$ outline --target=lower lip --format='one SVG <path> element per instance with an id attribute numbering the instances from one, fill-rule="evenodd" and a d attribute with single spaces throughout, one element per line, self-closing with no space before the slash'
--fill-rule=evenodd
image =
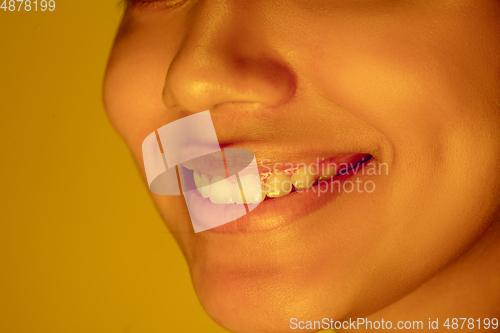
<path id="1" fill-rule="evenodd" d="M 361 169 L 368 163 L 366 162 L 342 175 L 334 177 L 330 181 L 321 183 L 299 192 L 293 192 L 283 197 L 265 200 L 247 214 L 228 223 L 207 230 L 204 232 L 223 234 L 250 233 L 268 231 L 286 226 L 291 224 L 295 221 L 310 214 L 326 205 L 333 199 L 341 194 L 345 190 L 351 192 L 356 191 L 356 184 L 353 182 L 346 186 L 347 181 L 357 175 L 360 180 L 364 181 L 367 176 Z M 200 194 L 196 193 L 185 198 L 191 207 L 201 207 L 211 203 L 209 199 L 204 199 Z M 225 205 L 228 209 L 236 205 Z M 369 162 L 373 162 L 372 158 Z M 350 189 L 354 186 L 354 190 Z"/>

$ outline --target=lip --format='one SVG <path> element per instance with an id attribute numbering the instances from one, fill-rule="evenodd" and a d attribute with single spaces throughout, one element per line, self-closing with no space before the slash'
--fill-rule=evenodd
<path id="1" fill-rule="evenodd" d="M 353 163 L 352 157 L 364 154 L 362 153 L 354 153 L 347 151 L 329 151 L 323 152 L 316 150 L 312 150 L 308 152 L 301 151 L 290 151 L 285 148 L 278 152 L 268 153 L 273 150 L 263 147 L 257 147 L 253 145 L 249 147 L 239 145 L 238 148 L 246 148 L 244 149 L 238 149 L 243 152 L 234 152 L 230 154 L 237 159 L 233 161 L 229 161 L 226 155 L 225 160 L 228 169 L 235 170 L 241 170 L 249 164 L 250 160 L 247 152 L 254 151 L 257 164 L 258 171 L 261 176 L 261 180 L 267 179 L 274 170 L 281 170 L 291 176 L 299 166 L 312 164 L 318 166 L 322 164 L 332 164 Z M 203 156 L 183 163 L 182 166 L 189 170 L 195 171 L 199 173 L 203 173 L 209 176 L 222 176 L 226 175 L 222 161 L 223 154 L 219 152 Z M 379 150 L 374 149 L 358 148 L 359 152 L 367 151 L 365 155 L 371 155 L 374 159 L 379 160 Z M 239 150 L 232 145 L 225 145 L 221 144 L 222 151 L 228 148 L 233 151 Z"/>
<path id="2" fill-rule="evenodd" d="M 368 162 L 373 156 L 369 154 L 362 154 L 358 153 L 356 154 L 348 154 L 322 159 L 317 158 L 315 161 L 309 160 L 305 160 L 305 162 L 295 163 L 270 163 L 269 160 L 266 164 L 263 159 L 259 165 L 259 169 L 261 181 L 265 182 L 273 172 L 279 170 L 290 177 L 297 171 L 299 167 L 313 165 L 315 166 L 320 174 L 325 171 L 328 166 L 334 167 L 337 172 L 337 176 L 343 174 L 347 171 L 345 168 L 354 169 L 354 166 Z M 267 171 L 262 172 L 263 168 Z"/>
<path id="3" fill-rule="evenodd" d="M 345 182 L 356 176 L 362 181 L 371 176 L 365 174 L 364 169 L 368 163 L 373 163 L 378 164 L 376 158 L 372 156 L 372 158 L 360 164 L 353 169 L 341 175 L 336 176 L 327 181 L 319 183 L 303 191 L 295 191 L 281 198 L 267 199 L 257 205 L 248 205 L 250 212 L 232 221 L 216 227 L 205 230 L 205 232 L 217 234 L 233 234 L 263 232 L 281 228 L 291 224 L 298 219 L 320 209 L 344 192 L 343 189 Z M 197 213 L 202 214 L 202 212 L 215 206 L 219 209 L 224 209 L 229 210 L 238 205 L 216 205 L 211 203 L 209 198 L 205 199 L 195 191 L 185 195 L 187 204 L 197 208 Z M 346 156 L 359 156 L 363 154 L 351 154 Z"/>

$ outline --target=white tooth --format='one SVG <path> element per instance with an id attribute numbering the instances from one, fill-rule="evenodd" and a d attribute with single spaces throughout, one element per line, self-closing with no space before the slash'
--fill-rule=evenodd
<path id="1" fill-rule="evenodd" d="M 203 198 L 205 198 L 205 199 L 209 197 L 210 185 L 210 181 L 208 177 L 204 174 L 202 172 L 200 179 L 200 188 L 198 188 L 199 191 Z"/>
<path id="2" fill-rule="evenodd" d="M 316 181 L 318 177 L 317 176 L 317 171 L 315 165 L 307 165 L 309 166 L 304 166 L 298 169 L 295 174 L 291 178 L 292 183 L 296 188 L 298 190 L 304 190 L 308 188 L 313 185 Z"/>
<path id="3" fill-rule="evenodd" d="M 199 174 L 195 171 L 193 173 L 194 182 L 197 189 L 200 194 L 201 194 L 200 190 L 201 186 L 201 178 Z"/>
<path id="4" fill-rule="evenodd" d="M 264 201 L 269 191 L 269 189 L 270 185 L 269 187 L 267 184 L 261 182 L 261 186 L 262 196 L 261 202 Z"/>
<path id="5" fill-rule="evenodd" d="M 325 181 L 330 179 L 336 175 L 337 173 L 337 166 L 334 164 L 329 164 L 327 165 L 323 165 L 320 176 L 318 180 L 319 181 Z"/>
<path id="6" fill-rule="evenodd" d="M 277 173 L 275 172 L 267 179 L 266 184 L 269 189 L 267 195 L 268 197 L 273 198 L 281 197 L 289 194 L 292 189 L 292 185 L 290 177 L 289 177 L 283 173 Z"/>
<path id="7" fill-rule="evenodd" d="M 235 198 L 235 203 L 238 204 L 243 204 L 243 194 L 241 190 L 239 190 L 239 188 L 237 184 L 234 184 L 232 194 L 233 192 L 233 198 Z"/>
<path id="8" fill-rule="evenodd" d="M 218 204 L 230 204 L 234 203 L 233 194 L 233 189 L 234 185 L 227 178 L 220 176 L 213 176 L 210 187 L 210 199 L 213 203 Z"/>
<path id="9" fill-rule="evenodd" d="M 256 204 L 262 202 L 262 192 L 260 179 L 259 175 L 251 174 L 240 177 L 240 182 L 245 196 L 245 200 L 247 204 Z"/>

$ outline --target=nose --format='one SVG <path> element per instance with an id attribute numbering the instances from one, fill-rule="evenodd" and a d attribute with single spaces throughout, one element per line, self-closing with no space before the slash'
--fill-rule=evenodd
<path id="1" fill-rule="evenodd" d="M 276 106 L 286 103 L 294 95 L 296 88 L 296 76 L 291 68 L 269 41 L 269 31 L 264 30 L 264 11 L 253 6 L 254 1 L 239 2 L 239 6 L 231 5 L 230 1 L 200 1 L 196 10 L 190 10 L 190 27 L 182 44 L 171 62 L 166 77 L 163 92 L 163 102 L 169 109 L 176 106 L 193 113 L 213 109 L 222 104 L 231 103 L 256 103 L 265 106 Z"/>

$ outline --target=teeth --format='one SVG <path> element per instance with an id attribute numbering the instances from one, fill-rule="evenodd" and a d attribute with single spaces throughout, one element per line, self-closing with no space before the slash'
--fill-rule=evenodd
<path id="1" fill-rule="evenodd" d="M 244 192 L 245 199 L 247 204 L 256 204 L 262 201 L 262 192 L 260 178 L 258 175 L 246 175 L 239 178 L 240 179 L 241 186 Z"/>
<path id="2" fill-rule="evenodd" d="M 269 191 L 269 186 L 266 185 L 268 184 L 265 184 L 261 183 L 261 189 L 262 195 L 261 202 L 264 201 Z"/>
<path id="3" fill-rule="evenodd" d="M 290 177 L 289 177 L 282 173 L 274 173 L 267 179 L 266 184 L 270 186 L 268 191 L 267 196 L 271 198 L 276 198 L 284 196 L 289 194 L 292 189 L 292 185 Z"/>
<path id="4" fill-rule="evenodd" d="M 235 198 L 236 198 L 235 201 L 236 204 L 244 204 L 243 197 L 244 194 L 242 190 L 239 190 L 239 188 L 236 183 L 234 187 L 233 185 L 232 193 L 232 197 Z"/>
<path id="5" fill-rule="evenodd" d="M 199 193 L 203 196 L 201 197 L 205 198 L 205 199 L 209 197 L 210 189 L 210 181 L 208 177 L 204 174 L 201 174 L 200 179 L 200 186 L 198 189 Z"/>
<path id="6" fill-rule="evenodd" d="M 322 170 L 321 176 L 318 179 L 318 181 L 324 181 L 328 180 L 336 175 L 337 171 L 336 165 L 328 165 L 327 164 L 326 169 Z"/>
<path id="7" fill-rule="evenodd" d="M 336 165 L 325 165 L 326 168 L 318 172 L 318 168 L 313 165 L 306 165 L 301 167 L 290 177 L 281 171 L 276 171 L 270 175 L 265 183 L 261 183 L 259 175 L 246 175 L 240 177 L 241 186 L 243 190 L 239 189 L 238 184 L 233 182 L 222 176 L 215 176 L 210 180 L 209 176 L 195 171 L 193 172 L 194 182 L 198 191 L 205 199 L 208 198 L 215 204 L 241 204 L 245 203 L 252 204 L 256 204 L 262 202 L 266 197 L 277 198 L 288 195 L 292 189 L 292 184 L 299 191 L 307 189 L 316 183 L 316 181 L 323 181 L 328 180 L 337 175 Z"/>
<path id="8" fill-rule="evenodd" d="M 298 169 L 296 173 L 291 177 L 292 184 L 294 185 L 297 190 L 304 190 L 310 187 L 316 182 L 317 178 L 317 169 L 313 164 L 308 166 L 304 166 Z"/>
<path id="9" fill-rule="evenodd" d="M 232 184 L 227 178 L 220 176 L 214 176 L 211 181 L 209 193 L 209 197 L 212 202 L 216 204 L 231 204 L 235 202 L 233 196 L 233 189 L 235 184 Z"/>
<path id="10" fill-rule="evenodd" d="M 195 170 L 193 173 L 194 182 L 198 190 L 198 192 L 201 187 L 201 177 Z"/>
<path id="11" fill-rule="evenodd" d="M 240 190 L 237 184 L 230 181 L 226 178 L 221 176 L 215 176 L 210 180 L 210 176 L 194 171 L 193 174 L 194 182 L 198 191 L 205 199 L 208 198 L 215 204 L 241 204 L 245 203 L 254 204 L 260 203 L 266 196 L 265 185 L 262 184 L 258 175 L 246 175 L 240 177 L 240 182 L 243 190 Z M 245 196 L 246 202 L 242 201 Z"/>

